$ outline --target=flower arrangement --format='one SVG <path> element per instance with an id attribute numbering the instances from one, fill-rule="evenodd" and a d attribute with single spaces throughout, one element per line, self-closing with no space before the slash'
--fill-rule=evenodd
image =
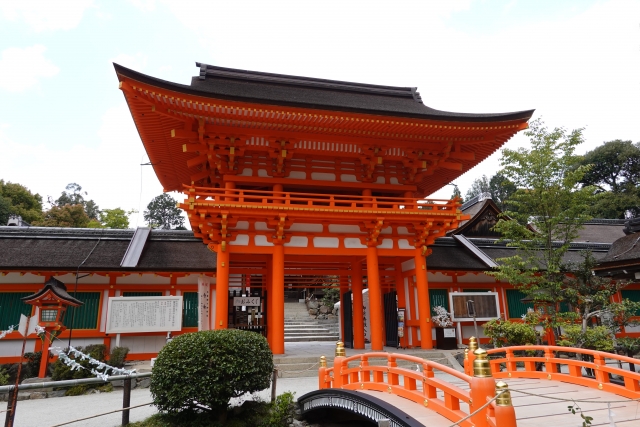
<path id="1" fill-rule="evenodd" d="M 453 326 L 453 322 L 448 311 L 444 307 L 440 306 L 434 306 L 433 310 L 435 314 L 432 318 L 433 322 L 439 327 L 449 327 Z"/>

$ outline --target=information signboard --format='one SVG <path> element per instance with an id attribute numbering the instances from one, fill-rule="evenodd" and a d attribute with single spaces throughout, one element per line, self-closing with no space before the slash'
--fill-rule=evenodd
<path id="1" fill-rule="evenodd" d="M 247 296 L 245 297 L 234 297 L 233 300 L 233 305 L 237 307 L 238 306 L 242 306 L 259 307 L 260 305 L 260 297 Z"/>
<path id="2" fill-rule="evenodd" d="M 182 311 L 183 305 L 182 296 L 155 296 L 151 297 L 113 297 L 109 298 L 106 333 L 160 332 L 178 331 L 182 330 Z"/>
<path id="3" fill-rule="evenodd" d="M 486 321 L 498 318 L 500 317 L 499 305 L 497 292 L 449 292 L 450 304 L 452 308 L 452 321 L 458 322 L 474 321 L 474 315 L 476 321 Z"/>

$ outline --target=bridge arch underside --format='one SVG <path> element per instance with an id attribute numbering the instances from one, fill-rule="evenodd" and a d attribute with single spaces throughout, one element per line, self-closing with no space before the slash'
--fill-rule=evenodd
<path id="1" fill-rule="evenodd" d="M 379 398 L 355 391 L 332 389 L 326 389 L 307 393 L 298 399 L 302 417 L 309 422 L 320 422 L 325 421 L 338 422 L 355 421 L 359 422 L 364 426 L 377 426 L 379 420 L 389 420 L 390 427 L 423 427 L 423 425 L 408 414 L 395 406 Z"/>
<path id="2" fill-rule="evenodd" d="M 382 350 L 385 345 L 408 347 L 415 346 L 432 348 L 431 327 L 425 332 L 420 329 L 420 310 L 430 306 L 428 301 L 423 301 L 418 294 L 416 275 L 423 274 L 426 282 L 426 265 L 421 250 L 410 250 L 401 255 L 395 254 L 379 254 L 375 247 L 348 253 L 332 255 L 324 253 L 300 255 L 281 250 L 289 248 L 274 247 L 274 253 L 238 253 L 228 246 L 225 251 L 217 247 L 218 265 L 216 290 L 221 292 L 217 295 L 231 294 L 250 287 L 252 296 L 256 291 L 265 298 L 266 336 L 274 354 L 284 354 L 284 301 L 301 299 L 313 295 L 319 296 L 327 288 L 339 289 L 341 308 L 341 336 L 351 338 L 351 347 L 362 350 L 369 341 L 373 350 Z M 216 304 L 214 328 L 233 327 L 229 310 L 234 310 L 231 304 Z M 405 308 L 405 336 L 398 337 L 396 308 Z M 345 322 L 344 312 L 345 304 L 352 308 L 351 313 L 366 313 L 360 316 L 352 314 Z M 415 269 L 416 259 L 425 265 L 425 269 Z M 390 336 L 395 337 L 395 343 L 390 343 Z M 427 340 L 421 341 L 420 336 L 427 336 Z M 423 316 L 430 316 L 427 311 Z"/>

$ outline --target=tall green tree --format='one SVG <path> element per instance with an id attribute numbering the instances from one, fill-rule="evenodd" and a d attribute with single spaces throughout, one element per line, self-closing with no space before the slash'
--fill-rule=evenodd
<path id="1" fill-rule="evenodd" d="M 82 205 L 88 217 L 93 220 L 99 220 L 100 210 L 97 204 L 92 200 L 86 200 L 84 196 L 88 195 L 87 191 L 82 191 L 82 187 L 76 183 L 71 183 L 66 186 L 65 191 L 62 192 L 61 196 L 52 203 L 58 206 L 71 205 Z"/>
<path id="2" fill-rule="evenodd" d="M 502 210 L 506 210 L 506 204 L 510 197 L 517 189 L 514 183 L 504 176 L 502 173 L 498 172 L 490 178 L 485 175 L 475 179 L 466 194 L 466 200 L 467 200 L 484 193 L 488 193 L 499 208 Z"/>
<path id="3" fill-rule="evenodd" d="M 129 228 L 129 216 L 137 211 L 133 210 L 127 211 L 121 208 L 115 208 L 113 209 L 105 209 L 101 211 L 100 216 L 100 221 L 102 225 L 106 228 L 117 229 L 125 229 Z"/>
<path id="4" fill-rule="evenodd" d="M 151 200 L 143 214 L 145 220 L 150 227 L 166 229 L 184 229 L 184 217 L 181 216 L 182 212 L 176 205 L 177 201 L 167 193 L 164 193 Z"/>
<path id="5" fill-rule="evenodd" d="M 33 225 L 45 227 L 85 228 L 88 227 L 91 220 L 87 215 L 84 209 L 84 205 L 78 204 L 72 205 L 68 204 L 61 206 L 53 205 L 49 210 L 44 213 L 44 219 L 34 222 Z"/>
<path id="6" fill-rule="evenodd" d="M 507 209 L 495 228 L 516 251 L 514 256 L 499 259 L 499 268 L 487 273 L 509 283 L 537 301 L 562 301 L 566 270 L 563 258 L 584 223 L 590 218 L 588 213 L 594 197 L 594 188 L 587 186 L 581 186 L 581 182 L 589 167 L 581 164 L 582 157 L 575 155 L 576 147 L 583 143 L 582 128 L 568 132 L 563 128 L 548 129 L 541 120 L 530 123 L 530 128 L 525 134 L 529 137 L 531 149 L 521 148 L 517 150 L 503 149 L 501 161 L 501 173 L 519 189 L 510 198 Z M 562 320 L 552 312 L 552 323 Z"/>
<path id="7" fill-rule="evenodd" d="M 0 179 L 0 196 L 3 200 L 4 211 L 9 210 L 9 215 L 16 215 L 21 216 L 24 221 L 31 223 L 42 219 L 42 197 L 38 194 L 33 194 L 29 189 L 22 185 L 17 183 L 6 182 Z M 1 225 L 6 225 L 7 220 L 0 222 Z"/>
<path id="8" fill-rule="evenodd" d="M 634 144 L 630 141 L 612 140 L 586 153 L 582 162 L 583 165 L 591 165 L 581 181 L 585 185 L 595 186 L 599 191 L 592 209 L 593 216 L 604 218 L 625 218 L 625 215 L 636 216 L 640 215 L 640 143 Z"/>

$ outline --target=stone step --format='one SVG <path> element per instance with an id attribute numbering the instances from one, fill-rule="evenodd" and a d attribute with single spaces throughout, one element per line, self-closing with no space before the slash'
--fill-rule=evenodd
<path id="1" fill-rule="evenodd" d="M 280 358 L 274 357 L 274 364 L 277 365 L 278 375 L 281 378 L 312 377 L 317 377 L 317 371 L 319 364 L 319 357 L 298 357 Z M 406 361 L 398 360 L 398 367 L 400 367 L 412 370 L 416 370 L 416 364 Z M 387 362 L 383 359 L 373 359 L 369 362 L 371 366 L 385 366 Z M 451 365 L 443 354 L 439 355 L 443 357 L 434 358 L 437 363 L 451 367 Z M 333 361 L 331 357 L 327 357 L 327 367 L 333 367 Z M 353 367 L 357 366 L 357 362 L 351 362 L 349 366 Z"/>
<path id="2" fill-rule="evenodd" d="M 315 335 L 313 336 L 301 336 L 291 337 L 285 336 L 285 342 L 315 342 L 319 341 L 336 342 L 336 336 L 321 336 Z"/>

